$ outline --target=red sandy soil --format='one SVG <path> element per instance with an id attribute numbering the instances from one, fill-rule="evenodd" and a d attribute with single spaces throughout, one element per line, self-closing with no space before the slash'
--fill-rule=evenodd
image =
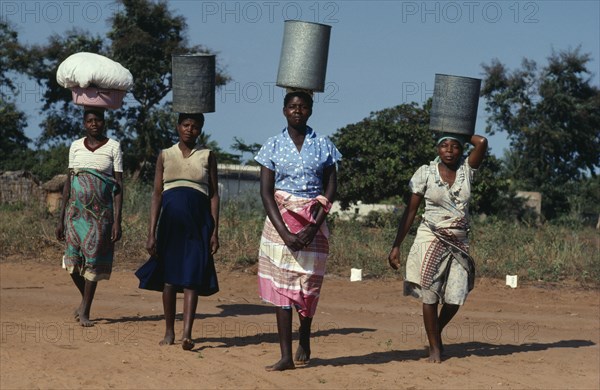
<path id="1" fill-rule="evenodd" d="M 256 274 L 239 271 L 220 271 L 219 276 L 221 292 L 200 300 L 194 330 L 196 346 L 192 351 L 183 351 L 179 342 L 171 346 L 158 346 L 164 332 L 160 293 L 139 290 L 131 268 L 113 272 L 111 280 L 100 282 L 91 314 L 97 325 L 83 329 L 71 316 L 79 301 L 78 293 L 65 270 L 32 259 L 0 263 L 0 389 L 5 390 L 16 388 L 113 388 L 117 389 L 268 388 L 497 389 L 600 389 L 600 291 L 565 285 L 523 285 L 513 290 L 499 280 L 479 279 L 467 302 L 444 332 L 447 356 L 441 364 L 428 363 L 420 303 L 413 298 L 402 296 L 402 282 L 398 280 L 367 280 L 356 282 L 334 277 L 326 278 L 319 307 L 313 323 L 312 359 L 308 366 L 283 372 L 266 372 L 264 367 L 277 361 L 279 356 L 273 308 L 261 303 L 257 295 Z M 182 321 L 179 313 L 175 332 L 181 333 Z"/>

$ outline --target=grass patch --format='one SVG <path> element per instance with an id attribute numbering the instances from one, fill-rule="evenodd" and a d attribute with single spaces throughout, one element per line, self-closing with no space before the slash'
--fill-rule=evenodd
<path id="1" fill-rule="evenodd" d="M 473 220 L 471 235 L 471 252 L 476 262 L 478 276 L 501 278 L 508 274 L 517 274 L 520 280 L 558 282 L 565 280 L 574 280 L 586 285 L 600 286 L 600 266 L 598 258 L 600 251 L 600 235 L 594 228 L 546 224 L 538 227 L 490 218 L 484 221 Z M 396 233 L 397 215 L 379 215 L 362 222 L 357 220 L 345 221 L 331 215 L 327 221 L 331 230 L 330 253 L 327 268 L 329 274 L 349 277 L 350 268 L 362 268 L 364 278 L 399 277 L 405 270 L 393 271 L 387 264 L 387 256 Z M 52 262 L 59 266 L 64 246 L 53 237 L 58 214 L 49 214 L 44 207 L 35 205 L 0 205 L 0 260 L 29 258 L 41 262 Z M 215 259 L 218 268 L 241 269 L 255 269 L 260 237 L 266 215 L 259 201 L 249 198 L 222 202 L 220 220 L 220 248 Z M 148 256 L 145 247 L 148 226 L 151 190 L 151 185 L 126 182 L 123 217 L 123 238 L 116 247 L 115 269 L 133 269 L 145 262 Z M 401 247 L 401 257 L 404 264 L 418 226 L 416 222 Z"/>

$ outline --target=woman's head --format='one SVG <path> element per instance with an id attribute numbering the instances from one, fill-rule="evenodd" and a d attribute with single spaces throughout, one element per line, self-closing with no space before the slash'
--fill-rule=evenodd
<path id="1" fill-rule="evenodd" d="M 308 93 L 301 91 L 295 91 L 287 94 L 284 99 L 283 113 L 286 118 L 288 123 L 288 127 L 291 127 L 299 129 L 306 127 L 307 122 L 312 113 L 313 99 Z"/>
<path id="2" fill-rule="evenodd" d="M 442 134 L 438 139 L 436 144 L 438 155 L 442 162 L 450 166 L 455 165 L 459 162 L 464 150 L 464 145 L 466 142 L 466 137 L 458 134 Z"/>
<path id="3" fill-rule="evenodd" d="M 85 107 L 83 116 L 84 126 L 88 135 L 96 137 L 102 135 L 104 128 L 105 123 L 104 118 L 104 111 L 102 108 L 90 107 Z"/>
<path id="4" fill-rule="evenodd" d="M 178 124 L 181 124 L 184 120 L 188 119 L 192 119 L 199 123 L 201 129 L 202 128 L 205 120 L 204 114 L 200 113 L 179 113 L 178 118 Z"/>
<path id="5" fill-rule="evenodd" d="M 284 109 L 294 97 L 299 98 L 304 101 L 304 102 L 312 111 L 313 105 L 313 100 L 311 96 L 311 95 L 306 92 L 302 91 L 294 91 L 286 94 L 284 98 Z"/>
<path id="6" fill-rule="evenodd" d="M 180 113 L 178 117 L 178 122 L 177 129 L 180 141 L 187 144 L 195 144 L 197 139 L 202 132 L 202 128 L 204 124 L 204 115 L 201 113 L 194 113 L 190 114 L 184 113 Z"/>

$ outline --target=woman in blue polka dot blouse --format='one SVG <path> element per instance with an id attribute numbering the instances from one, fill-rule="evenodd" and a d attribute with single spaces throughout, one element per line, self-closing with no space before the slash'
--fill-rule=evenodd
<path id="1" fill-rule="evenodd" d="M 268 371 L 280 371 L 294 368 L 298 365 L 308 364 L 310 357 L 310 335 L 312 318 L 315 314 L 325 270 L 325 264 L 329 251 L 328 239 L 329 233 L 325 222 L 326 214 L 330 209 L 337 189 L 337 163 L 342 156 L 335 146 L 327 137 L 320 136 L 306 124 L 312 113 L 313 99 L 307 92 L 298 91 L 288 93 L 284 100 L 283 112 L 288 125 L 278 134 L 268 139 L 254 159 L 261 165 L 261 196 L 267 216 L 260 243 L 258 272 L 259 294 L 264 301 L 275 305 L 281 354 L 281 359 L 276 363 L 267 367 Z M 292 359 L 292 306 L 297 310 L 299 317 L 299 347 Z"/>

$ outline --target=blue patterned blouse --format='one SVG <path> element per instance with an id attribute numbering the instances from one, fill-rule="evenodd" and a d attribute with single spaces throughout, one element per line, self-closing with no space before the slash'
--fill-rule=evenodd
<path id="1" fill-rule="evenodd" d="M 327 137 L 319 136 L 308 126 L 307 131 L 300 153 L 297 149 L 286 128 L 279 134 L 269 138 L 256 155 L 255 160 L 263 166 L 275 172 L 275 189 L 284 191 L 300 197 L 313 198 L 321 194 L 323 189 L 322 187 L 323 169 L 336 163 L 342 158 L 341 154 L 335 146 Z"/>

